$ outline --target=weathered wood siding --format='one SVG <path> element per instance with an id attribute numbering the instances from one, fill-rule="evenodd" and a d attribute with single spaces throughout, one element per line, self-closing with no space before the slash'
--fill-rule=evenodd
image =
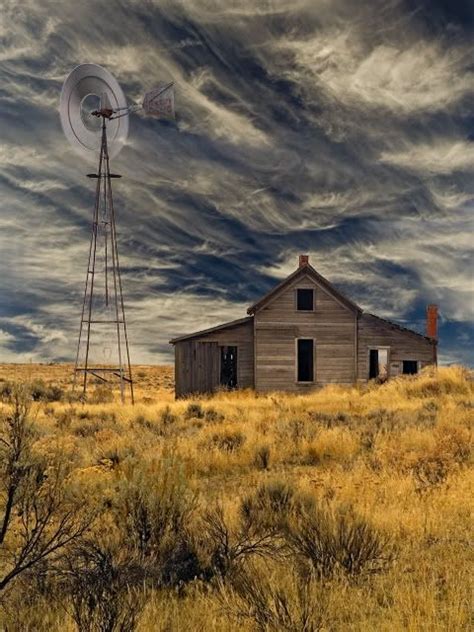
<path id="1" fill-rule="evenodd" d="M 310 276 L 304 275 L 275 297 L 265 306 L 258 310 L 254 316 L 255 336 L 255 363 L 256 371 L 255 388 L 260 391 L 284 390 L 289 391 L 306 391 L 313 387 L 330 383 L 353 383 L 356 379 L 356 312 L 349 309 L 316 283 Z M 299 384 L 296 378 L 296 338 L 313 338 L 315 343 L 315 384 Z M 315 310 L 311 312 L 296 311 L 295 293 L 297 288 L 315 288 Z"/>
<path id="2" fill-rule="evenodd" d="M 218 389 L 220 385 L 220 346 L 237 346 L 237 388 L 254 388 L 254 375 L 253 352 L 254 348 L 253 335 L 253 323 L 250 319 L 248 322 L 190 339 L 175 342 L 175 391 L 176 397 L 182 397 L 188 394 L 212 392 Z"/>
<path id="3" fill-rule="evenodd" d="M 358 324 L 358 381 L 363 382 L 368 381 L 369 369 L 369 352 L 370 348 L 389 347 L 389 356 L 388 361 L 390 378 L 402 373 L 402 360 L 418 360 L 420 368 L 435 363 L 435 355 L 436 349 L 434 343 L 427 339 L 408 331 L 404 331 L 391 324 L 369 314 L 361 314 Z"/>

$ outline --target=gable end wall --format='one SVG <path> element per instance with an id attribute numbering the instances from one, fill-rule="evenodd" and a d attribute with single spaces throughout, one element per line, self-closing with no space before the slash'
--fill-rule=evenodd
<path id="1" fill-rule="evenodd" d="M 356 379 L 356 356 L 355 352 L 356 332 L 356 312 L 344 305 L 307 274 L 296 280 L 255 313 L 255 362 L 256 390 L 261 391 L 281 390 L 299 392 L 305 392 L 316 386 L 332 383 L 353 383 Z M 315 342 L 315 384 L 297 384 L 296 379 L 296 338 L 313 338 Z M 315 310 L 311 312 L 296 312 L 295 297 L 295 288 L 315 288 Z"/>

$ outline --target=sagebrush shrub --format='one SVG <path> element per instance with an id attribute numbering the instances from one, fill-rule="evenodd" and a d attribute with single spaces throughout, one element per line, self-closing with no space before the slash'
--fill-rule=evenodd
<path id="1" fill-rule="evenodd" d="M 139 468 L 132 467 L 129 475 L 121 481 L 120 493 L 115 508 L 116 516 L 122 527 L 131 546 L 135 549 L 142 560 L 152 560 L 157 568 L 165 563 L 175 550 L 182 550 L 190 519 L 196 508 L 196 497 L 189 488 L 180 464 L 173 456 L 165 457 L 158 462 L 153 462 L 146 466 Z"/>
<path id="2" fill-rule="evenodd" d="M 105 385 L 100 384 L 95 387 L 93 392 L 88 396 L 89 403 L 94 404 L 99 404 L 110 403 L 114 401 L 114 396 L 113 392 L 111 388 Z"/>
<path id="3" fill-rule="evenodd" d="M 31 396 L 34 401 L 43 401 L 48 402 L 61 401 L 64 395 L 64 391 L 60 386 L 52 384 L 47 385 L 42 379 L 35 379 L 29 386 Z"/>
<path id="4" fill-rule="evenodd" d="M 57 427 L 61 430 L 65 431 L 70 429 L 73 420 L 75 416 L 75 410 L 67 409 L 60 412 L 55 415 L 56 423 Z"/>
<path id="5" fill-rule="evenodd" d="M 72 431 L 74 435 L 78 436 L 83 438 L 92 436 L 103 428 L 102 424 L 96 420 L 92 420 L 90 421 L 86 420 L 82 423 L 76 421 L 72 426 Z"/>
<path id="6" fill-rule="evenodd" d="M 309 510 L 313 505 L 313 499 L 296 490 L 294 486 L 284 481 L 275 480 L 261 485 L 255 492 L 243 497 L 240 504 L 239 513 L 242 521 L 247 527 L 257 531 L 264 531 L 275 528 L 280 529 L 285 525 L 291 516 L 299 513 L 305 509 Z"/>
<path id="7" fill-rule="evenodd" d="M 74 548 L 65 559 L 66 564 L 60 573 L 64 606 L 70 612 L 77 627 L 81 632 L 109 632 L 122 631 L 133 632 L 136 628 L 140 615 L 145 604 L 143 597 L 143 583 L 146 576 L 143 567 L 137 565 L 124 549 L 118 551 L 109 546 L 105 546 L 94 542 L 85 541 Z"/>
<path id="8" fill-rule="evenodd" d="M 312 411 L 308 414 L 310 414 L 311 419 L 317 422 L 323 426 L 327 428 L 331 428 L 337 426 L 343 426 L 351 424 L 351 416 L 344 412 L 328 413 L 320 411 Z"/>
<path id="9" fill-rule="evenodd" d="M 161 429 L 160 425 L 156 422 L 146 417 L 142 414 L 138 414 L 135 418 L 132 423 L 133 425 L 137 425 L 143 429 L 145 429 L 158 435 L 161 435 Z"/>
<path id="10" fill-rule="evenodd" d="M 212 408 L 208 408 L 205 412 L 205 420 L 209 422 L 219 422 L 223 421 L 225 417 L 222 413 L 220 413 L 213 408 L 211 407 Z"/>
<path id="11" fill-rule="evenodd" d="M 160 416 L 160 421 L 164 426 L 168 426 L 175 423 L 177 421 L 177 417 L 174 413 L 173 414 L 169 405 L 168 405 L 161 411 Z"/>
<path id="12" fill-rule="evenodd" d="M 270 525 L 264 528 L 260 525 L 253 524 L 247 520 L 241 520 L 235 525 L 231 526 L 228 520 L 226 520 L 222 506 L 218 504 L 214 509 L 208 510 L 203 517 L 201 532 L 202 545 L 206 551 L 210 564 L 208 576 L 218 575 L 223 578 L 250 559 L 255 558 L 274 558 L 279 555 L 281 548 L 276 529 Z"/>
<path id="13" fill-rule="evenodd" d="M 422 494 L 441 486 L 446 482 L 449 474 L 450 465 L 445 456 L 437 455 L 428 455 L 419 458 L 412 467 L 412 474 L 414 479 L 416 492 Z"/>
<path id="14" fill-rule="evenodd" d="M 0 400 L 4 402 L 9 402 L 14 388 L 14 384 L 12 382 L 6 381 L 1 383 L 0 384 Z"/>
<path id="15" fill-rule="evenodd" d="M 291 573 L 289 581 L 282 581 L 277 573 L 270 577 L 255 566 L 249 564 L 244 568 L 238 567 L 229 577 L 226 585 L 221 581 L 219 597 L 225 608 L 240 621 L 245 618 L 251 621 L 259 632 L 318 632 L 329 628 L 325 625 L 326 613 L 324 594 L 320 585 L 310 578 L 303 577 L 297 572 Z"/>
<path id="16" fill-rule="evenodd" d="M 259 469 L 265 470 L 269 469 L 270 465 L 271 455 L 271 450 L 269 445 L 261 445 L 256 448 L 254 455 L 254 462 L 255 466 Z"/>
<path id="17" fill-rule="evenodd" d="M 371 524 L 350 510 L 339 509 L 331 510 L 316 506 L 310 511 L 303 511 L 296 518 L 287 523 L 285 535 L 290 546 L 296 554 L 309 562 L 318 577 L 329 578 L 340 572 L 353 577 L 383 570 L 393 558 L 393 550 L 388 539 L 374 528 Z"/>
<path id="18" fill-rule="evenodd" d="M 209 447 L 219 449 L 225 452 L 233 453 L 240 449 L 245 442 L 246 438 L 242 432 L 238 431 L 227 430 L 220 433 L 214 433 L 209 442 Z"/>
<path id="19" fill-rule="evenodd" d="M 201 404 L 199 403 L 192 403 L 188 404 L 184 414 L 185 419 L 191 419 L 193 418 L 200 419 L 204 418 L 205 414 Z"/>

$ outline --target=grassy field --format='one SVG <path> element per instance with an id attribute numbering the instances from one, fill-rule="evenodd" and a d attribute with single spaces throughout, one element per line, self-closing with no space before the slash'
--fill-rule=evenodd
<path id="1" fill-rule="evenodd" d="M 276 393 L 260 396 L 244 391 L 174 402 L 171 367 L 135 367 L 137 403 L 123 405 L 97 384 L 85 404 L 69 397 L 71 367 L 55 365 L 0 365 L 2 489 L 0 523 L 2 563 L 0 630 L 162 631 L 267 631 L 472 630 L 473 520 L 473 474 L 471 448 L 474 404 L 472 375 L 458 366 L 359 388 L 331 387 L 303 396 Z M 61 526 L 67 533 L 54 551 L 46 547 Z M 8 579 L 21 560 L 34 562 Z M 10 496 L 14 508 L 4 526 Z M 13 383 L 29 384 L 27 392 Z M 25 452 L 16 458 L 19 444 Z"/>

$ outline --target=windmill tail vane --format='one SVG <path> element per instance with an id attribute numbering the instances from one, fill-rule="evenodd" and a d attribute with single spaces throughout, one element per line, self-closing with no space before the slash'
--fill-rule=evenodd
<path id="1" fill-rule="evenodd" d="M 136 104 L 128 105 L 124 107 L 112 108 L 109 101 L 106 92 L 101 99 L 101 106 L 99 110 L 94 110 L 91 114 L 98 117 L 104 117 L 111 120 L 126 116 L 132 113 L 143 109 L 148 116 L 161 119 L 175 119 L 174 94 L 174 82 L 165 83 L 161 83 L 150 91 L 146 93 L 141 105 Z"/>

